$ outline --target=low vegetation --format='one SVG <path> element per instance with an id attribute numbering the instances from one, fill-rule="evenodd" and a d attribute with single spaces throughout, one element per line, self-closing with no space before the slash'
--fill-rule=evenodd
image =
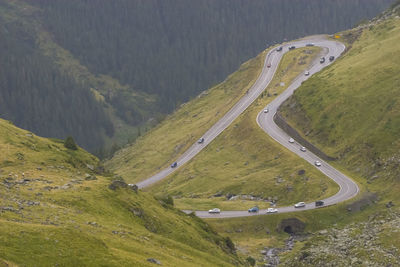
<path id="1" fill-rule="evenodd" d="M 108 168 L 121 175 L 130 182 L 133 183 L 146 179 L 151 175 L 168 166 L 191 145 L 197 141 L 204 133 L 204 132 L 216 122 L 241 98 L 256 80 L 263 66 L 266 50 L 263 53 L 243 64 L 238 71 L 231 75 L 222 83 L 202 93 L 194 99 L 183 105 L 174 113 L 166 118 L 163 122 L 149 132 L 137 139 L 135 143 L 124 148 L 117 152 L 110 160 L 105 163 Z"/>
<path id="2" fill-rule="evenodd" d="M 274 255 L 267 256 L 266 251 L 273 247 L 278 247 L 280 262 L 283 266 L 395 266 L 400 260 L 398 232 L 399 226 L 399 153 L 399 134 L 397 120 L 399 116 L 398 94 L 399 82 L 397 73 L 400 69 L 398 44 L 400 36 L 399 4 L 395 7 L 370 21 L 362 24 L 354 29 L 338 34 L 350 49 L 331 66 L 317 74 L 303 84 L 283 106 L 281 112 L 290 124 L 296 128 L 304 137 L 322 149 L 326 153 L 339 158 L 333 165 L 357 181 L 361 188 L 361 194 L 354 199 L 331 207 L 298 213 L 255 217 L 243 219 L 217 220 L 208 221 L 221 233 L 229 234 L 237 245 L 239 250 L 251 255 L 260 263 L 269 263 L 274 260 Z M 299 233 L 294 233 L 294 247 L 290 250 L 284 248 L 289 239 L 289 235 L 278 230 L 282 220 L 289 217 L 296 218 L 305 223 L 305 229 Z"/>
<path id="3" fill-rule="evenodd" d="M 153 266 L 157 262 L 167 266 L 225 266 L 242 264 L 236 255 L 230 239 L 219 236 L 210 226 L 194 216 L 185 214 L 173 208 L 171 199 L 156 199 L 147 193 L 137 191 L 137 188 L 129 186 L 119 177 L 105 172 L 98 159 L 80 148 L 73 150 L 65 148 L 63 140 L 51 140 L 39 137 L 27 131 L 19 129 L 7 121 L 0 120 L 0 148 L 2 152 L 0 156 L 0 264 L 14 264 L 22 266 Z"/>
<path id="4" fill-rule="evenodd" d="M 284 149 L 267 135 L 257 124 L 256 119 L 257 115 L 272 99 L 286 88 L 294 78 L 303 73 L 313 59 L 319 56 L 319 48 L 302 48 L 286 53 L 280 65 L 276 76 L 262 96 L 230 126 L 210 144 L 193 160 L 178 170 L 168 178 L 152 187 L 151 193 L 171 195 L 175 198 L 175 206 L 182 209 L 194 209 L 207 210 L 216 206 L 224 210 L 247 209 L 257 204 L 260 208 L 268 208 L 272 200 L 279 206 L 291 204 L 300 201 L 306 201 L 320 199 L 334 194 L 338 189 L 335 183 L 321 173 L 308 163 Z"/>

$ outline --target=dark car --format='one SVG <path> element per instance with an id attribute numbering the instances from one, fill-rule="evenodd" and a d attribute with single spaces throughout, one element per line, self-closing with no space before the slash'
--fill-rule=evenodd
<path id="1" fill-rule="evenodd" d="M 278 52 L 283 51 L 281 50 L 283 49 L 281 45 L 280 47 L 276 48 L 276 52 L 277 50 Z"/>
<path id="2" fill-rule="evenodd" d="M 334 56 L 330 56 L 329 59 L 331 61 L 332 61 L 336 58 Z"/>
<path id="3" fill-rule="evenodd" d="M 296 48 L 296 47 L 292 45 L 293 46 L 291 46 L 287 49 L 292 50 Z"/>
<path id="4" fill-rule="evenodd" d="M 309 43 L 305 45 L 309 47 L 314 46 L 314 43 Z"/>
<path id="5" fill-rule="evenodd" d="M 325 205 L 324 204 L 324 202 L 320 200 L 319 200 L 315 202 L 315 206 L 318 207 Z"/>
<path id="6" fill-rule="evenodd" d="M 259 207 L 257 206 L 251 208 L 247 211 L 250 212 L 258 212 L 259 211 Z"/>
<path id="7" fill-rule="evenodd" d="M 321 64 L 325 62 L 325 58 L 323 56 L 322 58 L 321 56 L 320 61 Z"/>
<path id="8" fill-rule="evenodd" d="M 203 143 L 205 139 L 203 137 L 199 139 L 198 142 L 200 144 L 202 144 Z"/>
<path id="9" fill-rule="evenodd" d="M 177 167 L 177 162 L 173 162 L 175 163 L 171 164 L 171 168 L 173 168 Z"/>

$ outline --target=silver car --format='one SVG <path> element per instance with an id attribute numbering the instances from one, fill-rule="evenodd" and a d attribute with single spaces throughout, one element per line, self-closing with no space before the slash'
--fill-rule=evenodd
<path id="1" fill-rule="evenodd" d="M 207 212 L 210 213 L 216 214 L 220 213 L 220 209 L 219 208 L 215 208 L 210 210 Z"/>
<path id="2" fill-rule="evenodd" d="M 307 205 L 303 202 L 299 202 L 295 204 L 294 207 L 297 208 L 305 207 Z"/>

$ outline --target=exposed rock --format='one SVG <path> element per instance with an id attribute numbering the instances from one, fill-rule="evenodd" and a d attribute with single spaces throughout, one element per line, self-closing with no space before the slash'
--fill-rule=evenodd
<path id="1" fill-rule="evenodd" d="M 0 207 L 1 210 L 6 211 L 10 211 L 12 212 L 17 211 L 12 207 L 6 206 L 8 207 Z"/>
<path id="2" fill-rule="evenodd" d="M 395 206 L 392 201 L 388 201 L 390 202 L 386 203 L 386 205 L 384 205 L 388 208 L 392 208 L 391 207 Z"/>
<path id="3" fill-rule="evenodd" d="M 223 193 L 222 192 L 218 192 L 214 194 L 213 197 L 219 197 L 223 196 Z"/>
<path id="4" fill-rule="evenodd" d="M 298 171 L 298 175 L 304 175 L 306 171 L 302 169 Z"/>
<path id="5" fill-rule="evenodd" d="M 73 187 L 71 183 L 66 183 L 68 184 L 64 184 L 64 185 L 59 188 L 65 190 L 72 188 Z"/>
<path id="6" fill-rule="evenodd" d="M 94 166 L 89 164 L 86 164 L 86 167 L 92 171 L 94 171 Z"/>
<path id="7" fill-rule="evenodd" d="M 97 177 L 93 175 L 90 175 L 86 177 L 85 178 L 86 181 L 97 180 Z"/>
<path id="8" fill-rule="evenodd" d="M 119 188 L 126 188 L 129 186 L 122 180 L 114 180 L 108 187 L 109 189 L 114 190 L 118 189 Z"/>
<path id="9" fill-rule="evenodd" d="M 159 260 L 152 258 L 148 258 L 147 261 L 155 264 L 161 265 L 161 262 Z"/>
<path id="10" fill-rule="evenodd" d="M 138 187 L 136 184 L 128 184 L 128 187 L 136 193 L 137 193 L 139 188 Z"/>

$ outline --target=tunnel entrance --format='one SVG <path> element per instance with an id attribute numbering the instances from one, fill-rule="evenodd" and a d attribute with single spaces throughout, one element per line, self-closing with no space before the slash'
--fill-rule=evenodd
<path id="1" fill-rule="evenodd" d="M 284 228 L 284 232 L 288 233 L 289 234 L 293 234 L 292 227 L 291 226 L 287 226 Z"/>
<path id="2" fill-rule="evenodd" d="M 305 223 L 300 220 L 296 218 L 286 218 L 288 219 L 283 219 L 279 224 L 277 228 L 278 231 L 282 231 L 287 233 L 291 235 L 298 234 L 303 232 L 305 228 Z"/>

